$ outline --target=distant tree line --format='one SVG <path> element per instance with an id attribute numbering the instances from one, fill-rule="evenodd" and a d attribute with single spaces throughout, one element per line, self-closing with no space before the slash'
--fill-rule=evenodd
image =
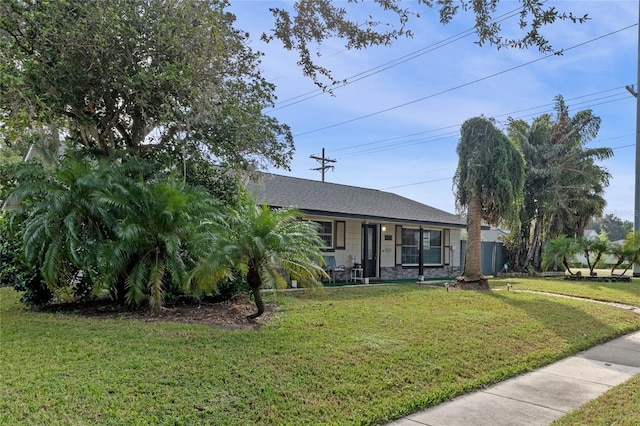
<path id="1" fill-rule="evenodd" d="M 588 223 L 587 229 L 593 230 L 597 233 L 605 232 L 610 241 L 614 241 L 623 240 L 632 229 L 633 231 L 633 222 L 620 219 L 613 214 L 607 214 L 599 218 L 594 218 Z"/>

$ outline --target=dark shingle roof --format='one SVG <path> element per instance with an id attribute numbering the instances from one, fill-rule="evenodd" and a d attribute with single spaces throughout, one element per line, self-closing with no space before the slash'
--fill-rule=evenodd
<path id="1" fill-rule="evenodd" d="M 371 189 L 264 173 L 257 181 L 250 181 L 247 186 L 250 193 L 256 197 L 258 202 L 267 204 L 272 207 L 296 207 L 309 214 L 343 217 L 349 217 L 383 221 L 409 222 L 418 224 L 441 225 L 456 227 L 466 227 L 465 220 L 453 214 L 429 206 L 392 193 Z"/>

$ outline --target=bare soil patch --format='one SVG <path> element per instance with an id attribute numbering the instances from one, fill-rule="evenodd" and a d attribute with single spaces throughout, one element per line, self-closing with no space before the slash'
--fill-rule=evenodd
<path id="1" fill-rule="evenodd" d="M 218 328 L 229 329 L 257 329 L 270 320 L 274 314 L 274 305 L 266 304 L 265 313 L 260 317 L 250 321 L 246 317 L 258 310 L 246 294 L 234 295 L 230 300 L 222 302 L 183 300 L 168 303 L 157 312 L 152 312 L 144 308 L 135 310 L 118 305 L 108 300 L 102 300 L 87 302 L 53 304 L 39 310 L 43 312 L 51 312 L 103 319 L 120 318 L 133 319 L 148 322 L 162 321 L 205 325 Z"/>

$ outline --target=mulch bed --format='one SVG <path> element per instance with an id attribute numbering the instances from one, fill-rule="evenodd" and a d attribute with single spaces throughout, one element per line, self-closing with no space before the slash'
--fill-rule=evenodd
<path id="1" fill-rule="evenodd" d="M 99 300 L 88 302 L 65 303 L 53 304 L 37 310 L 41 312 L 50 312 L 102 319 L 123 318 L 151 322 L 163 321 L 205 325 L 218 328 L 229 329 L 258 329 L 272 318 L 274 314 L 274 305 L 266 304 L 265 313 L 260 317 L 250 321 L 246 317 L 257 310 L 247 295 L 239 294 L 226 301 L 221 302 L 182 300 L 169 303 L 156 312 L 152 312 L 147 309 L 131 309 L 115 304 L 108 300 Z"/>
<path id="2" fill-rule="evenodd" d="M 631 282 L 631 277 L 627 276 L 588 276 L 572 275 L 568 275 L 564 278 L 565 280 L 574 281 L 601 282 Z"/>

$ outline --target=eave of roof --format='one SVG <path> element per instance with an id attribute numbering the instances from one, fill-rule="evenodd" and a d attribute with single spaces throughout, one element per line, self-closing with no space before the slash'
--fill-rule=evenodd
<path id="1" fill-rule="evenodd" d="M 371 189 L 279 175 L 262 173 L 257 181 L 250 181 L 247 186 L 250 193 L 254 195 L 258 202 L 267 204 L 272 207 L 296 207 L 310 215 L 317 215 L 350 218 L 377 221 L 384 221 L 448 227 L 462 228 L 466 227 L 466 220 L 458 216 L 392 193 Z"/>

